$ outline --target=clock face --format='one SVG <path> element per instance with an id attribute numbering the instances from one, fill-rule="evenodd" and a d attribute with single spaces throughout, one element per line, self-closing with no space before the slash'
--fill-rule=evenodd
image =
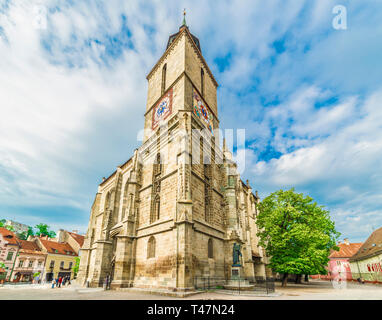
<path id="1" fill-rule="evenodd" d="M 209 129 L 209 130 L 213 135 L 213 116 L 206 104 L 199 95 L 195 89 L 193 89 L 193 112 L 203 123 L 205 127 Z"/>
<path id="2" fill-rule="evenodd" d="M 172 98 L 173 90 L 171 89 L 158 103 L 155 107 L 153 111 L 152 128 L 152 130 L 156 128 L 159 122 L 164 120 L 171 114 L 172 110 Z"/>

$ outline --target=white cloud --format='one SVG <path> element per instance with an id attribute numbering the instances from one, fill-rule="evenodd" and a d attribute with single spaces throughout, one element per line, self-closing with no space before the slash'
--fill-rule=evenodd
<path id="1" fill-rule="evenodd" d="M 332 8 L 336 1 L 231 1 L 207 2 L 203 0 L 189 1 L 150 2 L 114 0 L 102 2 L 65 2 L 57 0 L 8 1 L 0 10 L 0 203 L 4 206 L 13 206 L 17 219 L 28 219 L 28 213 L 16 213 L 18 207 L 43 206 L 71 206 L 84 212 L 77 222 L 86 226 L 91 203 L 101 177 L 110 174 L 118 164 L 129 158 L 137 145 L 136 134 L 142 127 L 146 96 L 146 74 L 163 52 L 169 35 L 177 31 L 181 21 L 182 8 L 187 8 L 187 22 L 192 33 L 199 37 L 204 55 L 220 85 L 218 96 L 220 121 L 223 128 L 245 128 L 251 150 L 246 151 L 247 164 L 244 179 L 248 178 L 261 195 L 279 188 L 294 185 L 329 205 L 341 229 L 358 236 L 368 234 L 370 222 L 382 224 L 378 217 L 382 176 L 378 171 L 381 160 L 381 91 L 380 34 L 378 9 L 353 2 L 348 3 L 348 30 L 340 33 L 331 27 Z M 126 20 L 131 43 L 110 54 L 112 40 L 124 35 L 122 14 Z M 36 28 L 36 4 L 48 7 L 47 28 Z M 282 156 L 262 161 L 260 155 L 269 145 Z M 72 218 L 71 223 L 60 221 L 72 228 L 74 215 L 69 212 L 63 216 Z M 227 57 L 225 68 L 216 61 Z M 249 164 L 259 160 L 252 173 Z M 324 103 L 334 96 L 338 98 L 337 102 Z M 281 52 L 277 52 L 274 42 L 280 43 Z M 50 224 L 61 217 L 51 217 Z M 356 230 L 355 221 L 362 227 Z"/>

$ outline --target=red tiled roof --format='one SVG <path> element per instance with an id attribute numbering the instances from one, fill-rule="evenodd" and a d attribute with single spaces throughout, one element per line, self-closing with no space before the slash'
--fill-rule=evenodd
<path id="1" fill-rule="evenodd" d="M 28 253 L 43 254 L 43 253 L 36 243 L 33 241 L 29 241 L 18 239 L 20 240 L 18 240 L 21 246 L 21 247 L 20 251 L 23 252 Z"/>
<path id="2" fill-rule="evenodd" d="M 16 236 L 13 232 L 8 230 L 8 229 L 1 227 L 0 228 L 0 234 L 2 234 L 4 238 L 9 244 L 18 245 L 18 240 Z"/>
<path id="3" fill-rule="evenodd" d="M 84 242 L 84 239 L 85 237 L 81 235 L 71 232 L 68 232 L 80 246 L 81 248 Z"/>
<path id="4" fill-rule="evenodd" d="M 354 255 L 353 254 L 352 260 L 356 260 L 365 258 L 366 257 L 375 255 L 379 253 L 382 253 L 382 227 L 373 232 Z"/>
<path id="5" fill-rule="evenodd" d="M 349 258 L 353 256 L 359 249 L 362 245 L 364 243 L 353 243 L 345 244 L 347 243 L 342 243 L 337 245 L 340 249 L 339 251 L 332 251 L 332 252 L 329 257 L 330 258 Z"/>
<path id="6" fill-rule="evenodd" d="M 46 240 L 40 239 L 41 242 L 48 252 L 49 253 L 53 253 L 67 255 L 77 256 L 77 255 L 72 247 L 67 243 L 62 243 Z M 68 253 L 69 251 L 69 255 Z"/>

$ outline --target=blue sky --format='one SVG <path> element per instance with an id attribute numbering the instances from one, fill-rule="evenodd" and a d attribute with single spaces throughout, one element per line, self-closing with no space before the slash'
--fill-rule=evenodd
<path id="1" fill-rule="evenodd" d="M 358 1 L 304 0 L 254 1 L 108 1 L 0 0 L 0 216 L 33 225 L 44 221 L 57 230 L 61 227 L 86 231 L 91 205 L 102 177 L 111 174 L 119 164 L 130 158 L 134 149 L 138 146 L 137 133 L 142 127 L 147 91 L 146 75 L 164 51 L 169 35 L 177 31 L 182 19 L 182 8 L 187 8 L 187 22 L 191 31 L 199 38 L 204 56 L 220 86 L 218 90 L 219 119 L 223 128 L 245 128 L 247 141 L 246 164 L 242 179 L 249 179 L 252 186 L 263 198 L 273 191 L 292 187 L 311 196 L 330 211 L 339 231 L 352 241 L 363 241 L 373 229 L 382 226 L 382 107 L 382 62 L 380 57 L 382 49 L 382 3 L 377 0 Z M 347 8 L 347 30 L 337 30 L 332 27 L 333 7 L 340 4 Z"/>

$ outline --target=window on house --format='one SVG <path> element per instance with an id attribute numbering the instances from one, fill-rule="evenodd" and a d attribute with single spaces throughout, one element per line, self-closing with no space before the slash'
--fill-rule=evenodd
<path id="1" fill-rule="evenodd" d="M 42 261 L 38 261 L 38 267 L 41 267 L 42 265 Z"/>
<path id="2" fill-rule="evenodd" d="M 33 265 L 33 261 L 29 261 L 28 267 L 31 268 Z"/>
<path id="3" fill-rule="evenodd" d="M 50 264 L 50 268 L 54 268 L 55 261 L 51 261 Z"/>
<path id="4" fill-rule="evenodd" d="M 155 251 L 156 241 L 154 237 L 152 236 L 151 236 L 148 242 L 147 249 L 147 258 L 154 258 L 155 256 Z"/>
<path id="5" fill-rule="evenodd" d="M 208 258 L 213 258 L 213 241 L 214 240 L 210 239 L 208 241 Z"/>
<path id="6" fill-rule="evenodd" d="M 24 261 L 22 260 L 20 260 L 19 263 L 19 267 L 23 267 L 23 265 Z"/>
<path id="7" fill-rule="evenodd" d="M 71 269 L 73 264 L 73 262 L 70 262 L 69 265 L 69 269 Z"/>
<path id="8" fill-rule="evenodd" d="M 7 259 L 5 260 L 9 260 L 7 261 L 12 260 L 13 256 L 13 252 L 8 252 Z"/>
<path id="9" fill-rule="evenodd" d="M 61 261 L 60 266 L 60 268 L 64 268 L 64 261 Z"/>
<path id="10" fill-rule="evenodd" d="M 164 65 L 162 69 L 162 81 L 161 94 L 162 96 L 165 91 L 166 85 L 166 78 L 167 64 L 164 64 Z"/>

